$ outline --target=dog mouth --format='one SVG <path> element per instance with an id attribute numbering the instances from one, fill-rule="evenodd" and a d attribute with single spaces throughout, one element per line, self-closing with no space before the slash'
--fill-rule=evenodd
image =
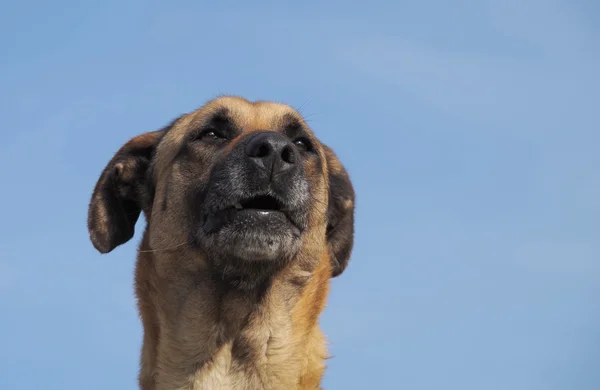
<path id="1" fill-rule="evenodd" d="M 291 228 L 296 234 L 300 234 L 301 229 L 296 221 L 297 214 L 285 204 L 286 203 L 277 197 L 269 194 L 258 194 L 251 196 L 242 198 L 214 212 L 209 213 L 205 215 L 203 227 L 206 233 L 215 233 L 227 225 L 248 231 L 258 229 L 274 230 L 272 234 Z"/>
<path id="2" fill-rule="evenodd" d="M 239 211 L 241 210 L 256 211 L 264 213 L 277 212 L 284 212 L 285 208 L 283 203 L 275 197 L 268 195 L 258 195 L 240 201 L 235 204 L 234 208 Z"/>

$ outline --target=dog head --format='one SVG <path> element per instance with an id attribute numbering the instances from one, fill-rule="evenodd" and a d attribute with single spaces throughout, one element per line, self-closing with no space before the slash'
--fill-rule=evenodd
<path id="1" fill-rule="evenodd" d="M 301 257 L 301 253 L 326 249 L 331 265 L 331 277 L 341 274 L 347 266 L 353 244 L 354 220 L 354 191 L 347 173 L 332 150 L 318 140 L 298 112 L 286 105 L 269 102 L 252 102 L 236 97 L 219 97 L 191 113 L 183 115 L 161 130 L 139 135 L 122 146 L 104 169 L 94 189 L 88 212 L 88 227 L 92 243 L 98 251 L 105 254 L 131 239 L 141 211 L 147 219 L 145 243 L 158 259 L 169 248 L 187 253 L 198 261 L 207 263 L 214 272 L 225 279 L 248 285 L 272 275 Z"/>

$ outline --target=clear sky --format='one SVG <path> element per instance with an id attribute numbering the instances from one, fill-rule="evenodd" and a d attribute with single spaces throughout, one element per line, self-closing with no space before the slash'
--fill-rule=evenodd
<path id="1" fill-rule="evenodd" d="M 349 269 L 335 281 L 322 321 L 333 355 L 324 382 L 325 389 L 494 390 L 596 390 L 600 388 L 600 40 L 600 3 L 588 0 L 379 1 L 283 2 L 115 1 L 32 1 L 1 2 L 0 11 L 0 368 L 0 389 L 135 389 L 141 334 L 132 288 L 134 259 L 143 219 L 134 240 L 103 257 L 92 248 L 86 227 L 87 204 L 97 177 L 114 152 L 131 136 L 158 128 L 220 93 L 239 94 L 251 99 L 279 100 L 300 108 L 317 134 L 335 149 L 352 176 L 357 192 L 356 244 Z"/>

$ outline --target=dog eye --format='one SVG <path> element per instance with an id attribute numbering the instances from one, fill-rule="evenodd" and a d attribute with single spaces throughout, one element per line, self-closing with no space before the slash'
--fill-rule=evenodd
<path id="1" fill-rule="evenodd" d="M 312 147 L 311 143 L 305 138 L 301 138 L 297 139 L 293 142 L 300 151 L 310 151 Z"/>
<path id="2" fill-rule="evenodd" d="M 222 134 L 216 130 L 208 129 L 204 131 L 203 131 L 198 135 L 197 139 L 201 140 L 202 141 L 210 141 L 222 139 L 226 139 L 226 137 Z"/>

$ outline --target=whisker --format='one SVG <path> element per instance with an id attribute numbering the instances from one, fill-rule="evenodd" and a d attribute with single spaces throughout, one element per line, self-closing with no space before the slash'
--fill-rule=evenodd
<path id="1" fill-rule="evenodd" d="M 170 247 L 158 249 L 140 250 L 138 250 L 139 253 L 143 253 L 156 252 L 172 250 L 183 246 L 188 244 L 188 242 L 184 242 L 184 243 Z"/>
<path id="2" fill-rule="evenodd" d="M 311 97 L 307 97 L 309 98 L 303 102 L 297 109 L 297 110 L 301 115 L 305 116 L 302 114 L 302 110 L 311 102 L 312 98 Z"/>

